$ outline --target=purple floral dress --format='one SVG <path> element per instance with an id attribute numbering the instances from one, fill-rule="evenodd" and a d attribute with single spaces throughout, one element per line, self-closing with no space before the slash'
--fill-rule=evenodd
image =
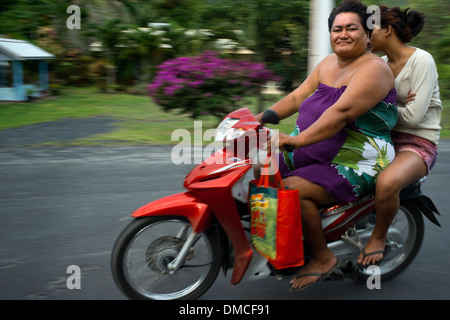
<path id="1" fill-rule="evenodd" d="M 397 122 L 396 92 L 394 88 L 385 98 L 364 115 L 348 125 L 334 136 L 323 141 L 289 152 L 279 153 L 279 167 L 283 178 L 290 176 L 298 176 L 323 187 L 326 191 L 340 202 L 353 201 L 366 194 L 374 192 L 376 178 L 380 171 L 386 167 L 394 158 L 395 154 L 390 135 L 390 131 Z M 320 83 L 317 90 L 301 104 L 295 130 L 291 135 L 296 135 L 310 126 L 330 107 L 338 100 L 345 91 L 347 87 L 335 88 Z"/>

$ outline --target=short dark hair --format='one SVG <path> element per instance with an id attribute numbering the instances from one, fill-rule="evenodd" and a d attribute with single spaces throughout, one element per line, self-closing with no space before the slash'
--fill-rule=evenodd
<path id="1" fill-rule="evenodd" d="M 368 26 L 366 22 L 371 15 L 372 14 L 367 13 L 367 6 L 363 4 L 357 0 L 346 0 L 335 8 L 333 10 L 330 14 L 328 21 L 328 26 L 330 33 L 334 21 L 337 15 L 341 13 L 350 12 L 357 13 L 360 18 L 361 23 L 363 27 L 366 32 L 370 31 Z"/>
<path id="2" fill-rule="evenodd" d="M 382 28 L 387 28 L 390 24 L 400 40 L 404 43 L 410 42 L 414 37 L 420 33 L 423 28 L 425 20 L 425 16 L 423 13 L 409 9 L 401 10 L 399 7 L 389 8 L 383 5 L 380 8 L 380 22 Z"/>

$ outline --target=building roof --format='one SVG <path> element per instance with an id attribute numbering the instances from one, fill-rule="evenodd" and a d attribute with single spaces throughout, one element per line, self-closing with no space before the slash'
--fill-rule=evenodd
<path id="1" fill-rule="evenodd" d="M 55 58 L 55 56 L 40 48 L 26 41 L 22 40 L 10 39 L 4 38 L 0 38 L 0 61 L 5 61 L 28 60 L 40 60 L 51 59 Z"/>

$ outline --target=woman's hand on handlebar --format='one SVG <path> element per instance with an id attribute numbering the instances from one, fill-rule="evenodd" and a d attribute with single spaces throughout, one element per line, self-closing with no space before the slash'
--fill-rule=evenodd
<path id="1" fill-rule="evenodd" d="M 278 149 L 282 151 L 287 151 L 291 152 L 296 149 L 297 149 L 295 136 L 291 136 L 281 132 L 278 134 L 273 136 L 268 143 L 268 150 L 271 150 L 272 146 L 275 149 L 279 148 Z"/>

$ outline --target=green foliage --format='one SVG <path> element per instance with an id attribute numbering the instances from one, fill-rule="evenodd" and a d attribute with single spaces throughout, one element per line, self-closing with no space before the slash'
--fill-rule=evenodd
<path id="1" fill-rule="evenodd" d="M 234 40 L 239 48 L 244 47 L 254 51 L 253 60 L 265 63 L 270 69 L 283 78 L 281 85 L 286 92 L 294 89 L 307 75 L 309 12 L 311 0 L 139 0 L 81 0 L 77 1 L 53 0 L 0 0 L 0 34 L 13 38 L 24 39 L 37 44 L 58 57 L 51 63 L 52 81 L 56 77 L 68 84 L 89 83 L 91 65 L 79 61 L 82 57 L 91 56 L 95 61 L 90 64 L 116 67 L 115 73 L 110 72 L 102 78 L 105 83 L 107 78 L 112 86 L 116 82 L 123 86 L 141 85 L 145 81 L 149 82 L 154 75 L 156 66 L 168 58 L 197 55 L 205 50 L 215 49 L 215 40 L 224 38 Z M 450 98 L 450 7 L 447 0 L 362 0 L 366 4 L 408 7 L 424 12 L 427 16 L 424 30 L 410 43 L 431 52 L 436 61 L 440 77 L 441 95 L 445 98 Z M 71 3 L 80 6 L 82 17 L 81 30 L 70 30 L 66 29 L 67 8 Z M 171 24 L 162 34 L 143 34 L 137 31 L 139 27 L 147 27 L 148 22 L 163 22 Z M 88 46 L 95 41 L 101 41 L 107 50 L 101 54 L 91 52 Z M 120 31 L 125 28 L 136 31 L 125 34 Z M 160 44 L 172 45 L 172 49 L 163 49 Z M 204 32 L 191 33 L 195 30 Z"/>
<path id="2" fill-rule="evenodd" d="M 301 81 L 306 77 L 307 61 L 309 10 L 309 1 L 301 0 L 284 1 L 272 0 L 218 0 L 205 10 L 203 21 L 203 27 L 211 29 L 213 33 L 221 37 L 234 39 L 247 48 L 255 51 L 255 58 L 259 61 L 267 63 L 270 68 L 283 78 L 281 85 L 285 91 L 291 91 Z M 229 32 L 236 29 L 244 31 L 241 35 Z"/>
<path id="3" fill-rule="evenodd" d="M 4 34 L 9 35 L 14 38 L 25 39 L 32 39 L 37 37 L 37 31 L 39 26 L 45 26 L 51 24 L 55 17 L 55 9 L 57 5 L 48 0 L 17 0 L 13 1 L 5 0 L 0 0 L 0 19 L 1 23 L 0 28 L 0 34 Z"/>
<path id="4" fill-rule="evenodd" d="M 435 60 L 438 68 L 440 87 L 442 97 L 446 99 L 450 98 L 450 57 L 448 53 L 450 52 L 450 7 L 447 0 L 435 0 L 431 1 L 419 0 L 409 0 L 407 6 L 422 12 L 426 15 L 424 28 L 420 34 L 414 39 L 411 45 L 419 47 L 431 53 Z"/>

